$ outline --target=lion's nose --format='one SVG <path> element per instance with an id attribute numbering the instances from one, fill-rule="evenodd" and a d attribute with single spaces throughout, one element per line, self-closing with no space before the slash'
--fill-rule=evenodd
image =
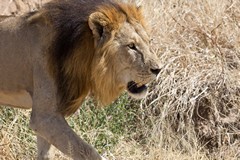
<path id="1" fill-rule="evenodd" d="M 151 73 L 155 74 L 157 76 L 161 70 L 158 68 L 152 68 L 150 69 Z"/>

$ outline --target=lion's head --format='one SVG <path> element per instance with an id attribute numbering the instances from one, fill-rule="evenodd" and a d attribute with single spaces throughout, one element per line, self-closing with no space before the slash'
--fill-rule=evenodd
<path id="1" fill-rule="evenodd" d="M 97 93 L 97 97 L 105 104 L 109 103 L 118 96 L 121 91 L 126 90 L 129 94 L 131 96 L 138 99 L 146 96 L 147 92 L 147 84 L 155 79 L 160 70 L 158 65 L 156 56 L 151 52 L 150 45 L 150 39 L 146 29 L 141 11 L 142 9 L 124 4 L 118 4 L 118 7 L 107 6 L 98 8 L 100 9 L 89 16 L 89 26 L 93 33 L 94 39 L 94 46 L 96 50 L 95 58 L 92 69 L 92 76 L 94 84 L 94 92 Z"/>
<path id="2" fill-rule="evenodd" d="M 46 6 L 43 12 L 54 28 L 55 32 L 54 41 L 51 48 L 50 61 L 52 70 L 55 75 L 60 95 L 61 105 L 60 110 L 66 115 L 74 113 L 87 95 L 91 94 L 99 101 L 103 104 L 108 104 L 115 100 L 125 89 L 132 97 L 139 98 L 143 98 L 147 93 L 147 84 L 155 79 L 160 70 L 155 55 L 151 52 L 150 45 L 150 40 L 142 14 L 141 9 L 132 4 L 111 2 L 101 3 L 101 1 L 94 1 L 84 8 L 80 5 L 74 5 L 79 1 L 69 1 L 71 4 L 61 0 L 61 3 L 51 3 Z"/>

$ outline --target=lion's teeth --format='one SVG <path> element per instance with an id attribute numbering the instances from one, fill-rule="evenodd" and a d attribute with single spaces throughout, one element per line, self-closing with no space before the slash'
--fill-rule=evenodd
<path id="1" fill-rule="evenodd" d="M 137 87 L 141 87 L 142 85 L 143 84 L 139 83 L 138 82 Z"/>

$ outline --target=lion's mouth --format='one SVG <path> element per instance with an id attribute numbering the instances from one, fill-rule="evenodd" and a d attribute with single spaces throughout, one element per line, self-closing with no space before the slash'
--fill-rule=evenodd
<path id="1" fill-rule="evenodd" d="M 133 98 L 139 98 L 137 99 L 141 98 L 144 98 L 146 96 L 147 92 L 147 88 L 146 84 L 139 85 L 139 84 L 133 81 L 129 81 L 131 82 L 128 82 L 127 87 L 127 89 L 131 96 L 135 97 Z"/>

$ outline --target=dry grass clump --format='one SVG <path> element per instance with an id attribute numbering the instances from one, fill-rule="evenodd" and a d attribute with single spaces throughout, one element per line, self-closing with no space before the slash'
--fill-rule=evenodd
<path id="1" fill-rule="evenodd" d="M 0 159 L 3 160 L 27 159 L 29 159 L 29 160 L 34 158 L 32 155 L 36 153 L 36 147 L 35 140 L 36 138 L 32 136 L 32 132 L 29 128 L 28 121 L 29 123 L 29 113 L 31 112 L 24 112 L 21 110 L 15 110 L 7 108 L 3 109 L 0 105 L 0 129 L 1 127 L 0 134 Z"/>
<path id="2" fill-rule="evenodd" d="M 210 1 L 204 0 L 182 0 L 178 1 L 174 0 L 164 0 L 160 1 L 152 1 L 147 10 L 155 11 L 150 13 L 152 20 L 154 37 L 153 46 L 160 57 L 162 68 L 159 79 L 147 100 L 143 101 L 142 107 L 147 111 L 144 116 L 155 115 L 153 130 L 144 132 L 147 136 L 151 135 L 156 142 L 162 147 L 166 149 L 173 148 L 191 153 L 192 149 L 201 150 L 207 149 L 207 152 L 214 154 L 219 158 L 228 159 L 223 156 L 229 156 L 232 158 L 240 157 L 240 7 L 240 2 L 237 0 L 214 0 Z"/>

